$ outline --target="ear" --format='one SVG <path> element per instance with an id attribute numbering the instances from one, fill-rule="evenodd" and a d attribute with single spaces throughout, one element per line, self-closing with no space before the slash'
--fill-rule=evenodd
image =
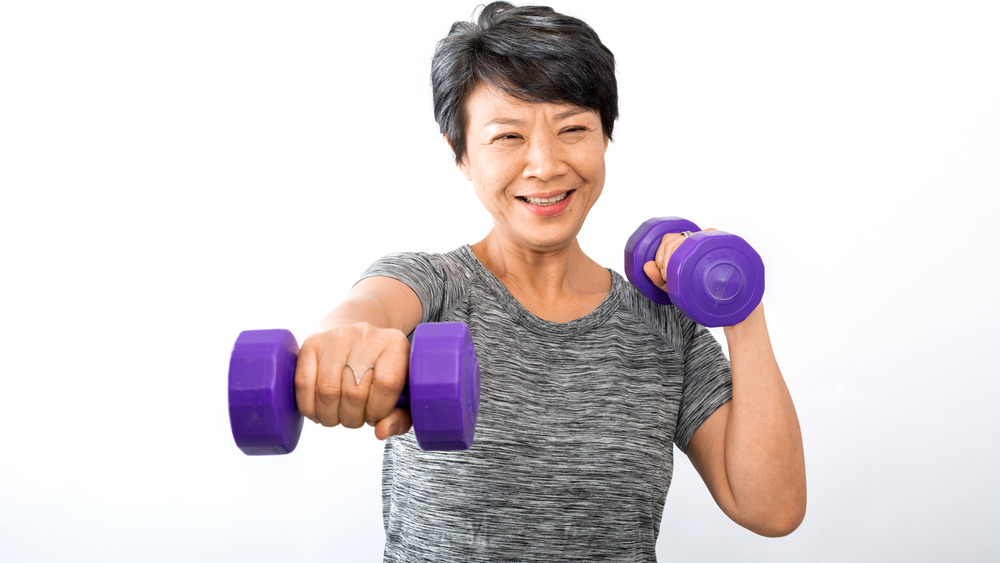
<path id="1" fill-rule="evenodd" d="M 467 154 L 457 163 L 458 168 L 463 172 L 467 179 L 471 181 L 471 174 L 469 170 Z M 454 146 L 449 138 L 445 136 L 446 141 L 451 149 L 453 154 L 455 153 Z"/>
<path id="2" fill-rule="evenodd" d="M 471 174 L 468 164 L 467 156 L 463 157 L 462 161 L 458 163 L 458 167 L 463 173 L 466 176 L 467 180 L 472 181 Z"/>

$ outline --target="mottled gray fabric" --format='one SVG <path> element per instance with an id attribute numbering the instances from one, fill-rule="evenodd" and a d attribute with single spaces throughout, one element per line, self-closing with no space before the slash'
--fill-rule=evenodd
<path id="1" fill-rule="evenodd" d="M 457 452 L 420 451 L 412 433 L 387 440 L 383 463 L 383 512 L 386 535 L 385 561 L 455 563 L 513 561 L 655 561 L 655 545 L 672 471 L 674 443 L 683 451 L 698 426 L 731 396 L 730 366 L 713 335 L 672 308 L 650 302 L 614 271 L 611 293 L 594 312 L 565 324 L 545 321 L 529 313 L 478 260 L 468 245 L 446 254 L 411 253 L 390 255 L 377 261 L 363 275 L 397 278 L 413 289 L 423 306 L 423 322 L 460 321 L 469 324 L 482 372 L 481 405 L 473 448 Z"/>

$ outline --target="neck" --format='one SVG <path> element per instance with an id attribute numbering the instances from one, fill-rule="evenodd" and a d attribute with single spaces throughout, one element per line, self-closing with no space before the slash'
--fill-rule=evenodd
<path id="1" fill-rule="evenodd" d="M 487 237 L 472 246 L 473 251 L 486 268 L 504 284 L 515 298 L 531 312 L 542 318 L 560 321 L 572 320 L 590 312 L 607 296 L 611 286 L 610 273 L 586 255 L 575 238 L 566 244 L 555 248 L 529 248 L 507 241 L 492 231 Z"/>

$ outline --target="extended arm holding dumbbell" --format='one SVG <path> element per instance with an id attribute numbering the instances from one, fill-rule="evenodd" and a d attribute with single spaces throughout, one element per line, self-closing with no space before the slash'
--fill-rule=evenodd
<path id="1" fill-rule="evenodd" d="M 465 449 L 471 445 L 479 402 L 479 367 L 468 326 L 463 323 L 431 323 L 416 325 L 421 318 L 419 301 L 405 285 L 387 278 L 370 278 L 358 283 L 347 299 L 324 320 L 321 330 L 307 339 L 300 350 L 290 332 L 282 330 L 244 331 L 237 339 L 230 362 L 229 381 L 230 420 L 237 445 L 249 455 L 287 453 L 296 447 L 304 416 L 324 425 L 357 428 L 367 422 L 375 427 L 380 440 L 413 428 L 418 442 L 423 449 Z M 403 333 L 414 325 L 412 346 Z"/>
<path id="2" fill-rule="evenodd" d="M 803 519 L 806 505 L 805 469 L 801 433 L 795 409 L 772 349 L 760 299 L 763 292 L 763 265 L 757 253 L 741 238 L 714 230 L 697 232 L 698 226 L 675 217 L 649 220 L 635 234 L 626 247 L 626 261 L 631 280 L 653 300 L 666 304 L 674 302 L 684 313 L 701 324 L 724 327 L 732 367 L 733 399 L 713 413 L 698 429 L 688 444 L 687 453 L 720 507 L 730 518 L 758 534 L 770 536 L 784 535 L 794 530 Z M 640 269 L 647 279 L 638 281 Z"/>

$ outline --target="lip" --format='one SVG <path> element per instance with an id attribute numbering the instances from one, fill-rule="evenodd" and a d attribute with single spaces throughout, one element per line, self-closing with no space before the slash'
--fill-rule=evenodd
<path id="1" fill-rule="evenodd" d="M 518 196 L 518 201 L 526 207 L 530 212 L 539 217 L 550 217 L 561 214 L 568 208 L 575 194 L 575 190 L 562 190 L 543 193 Z M 568 195 L 558 203 L 550 205 L 540 205 L 532 204 L 521 198 L 527 197 L 538 198 L 545 198 L 557 196 L 564 193 Z"/>
<path id="2" fill-rule="evenodd" d="M 521 198 L 548 198 L 556 196 L 565 193 L 572 192 L 575 190 L 558 190 L 550 192 L 540 193 L 522 194 L 515 197 Z"/>

